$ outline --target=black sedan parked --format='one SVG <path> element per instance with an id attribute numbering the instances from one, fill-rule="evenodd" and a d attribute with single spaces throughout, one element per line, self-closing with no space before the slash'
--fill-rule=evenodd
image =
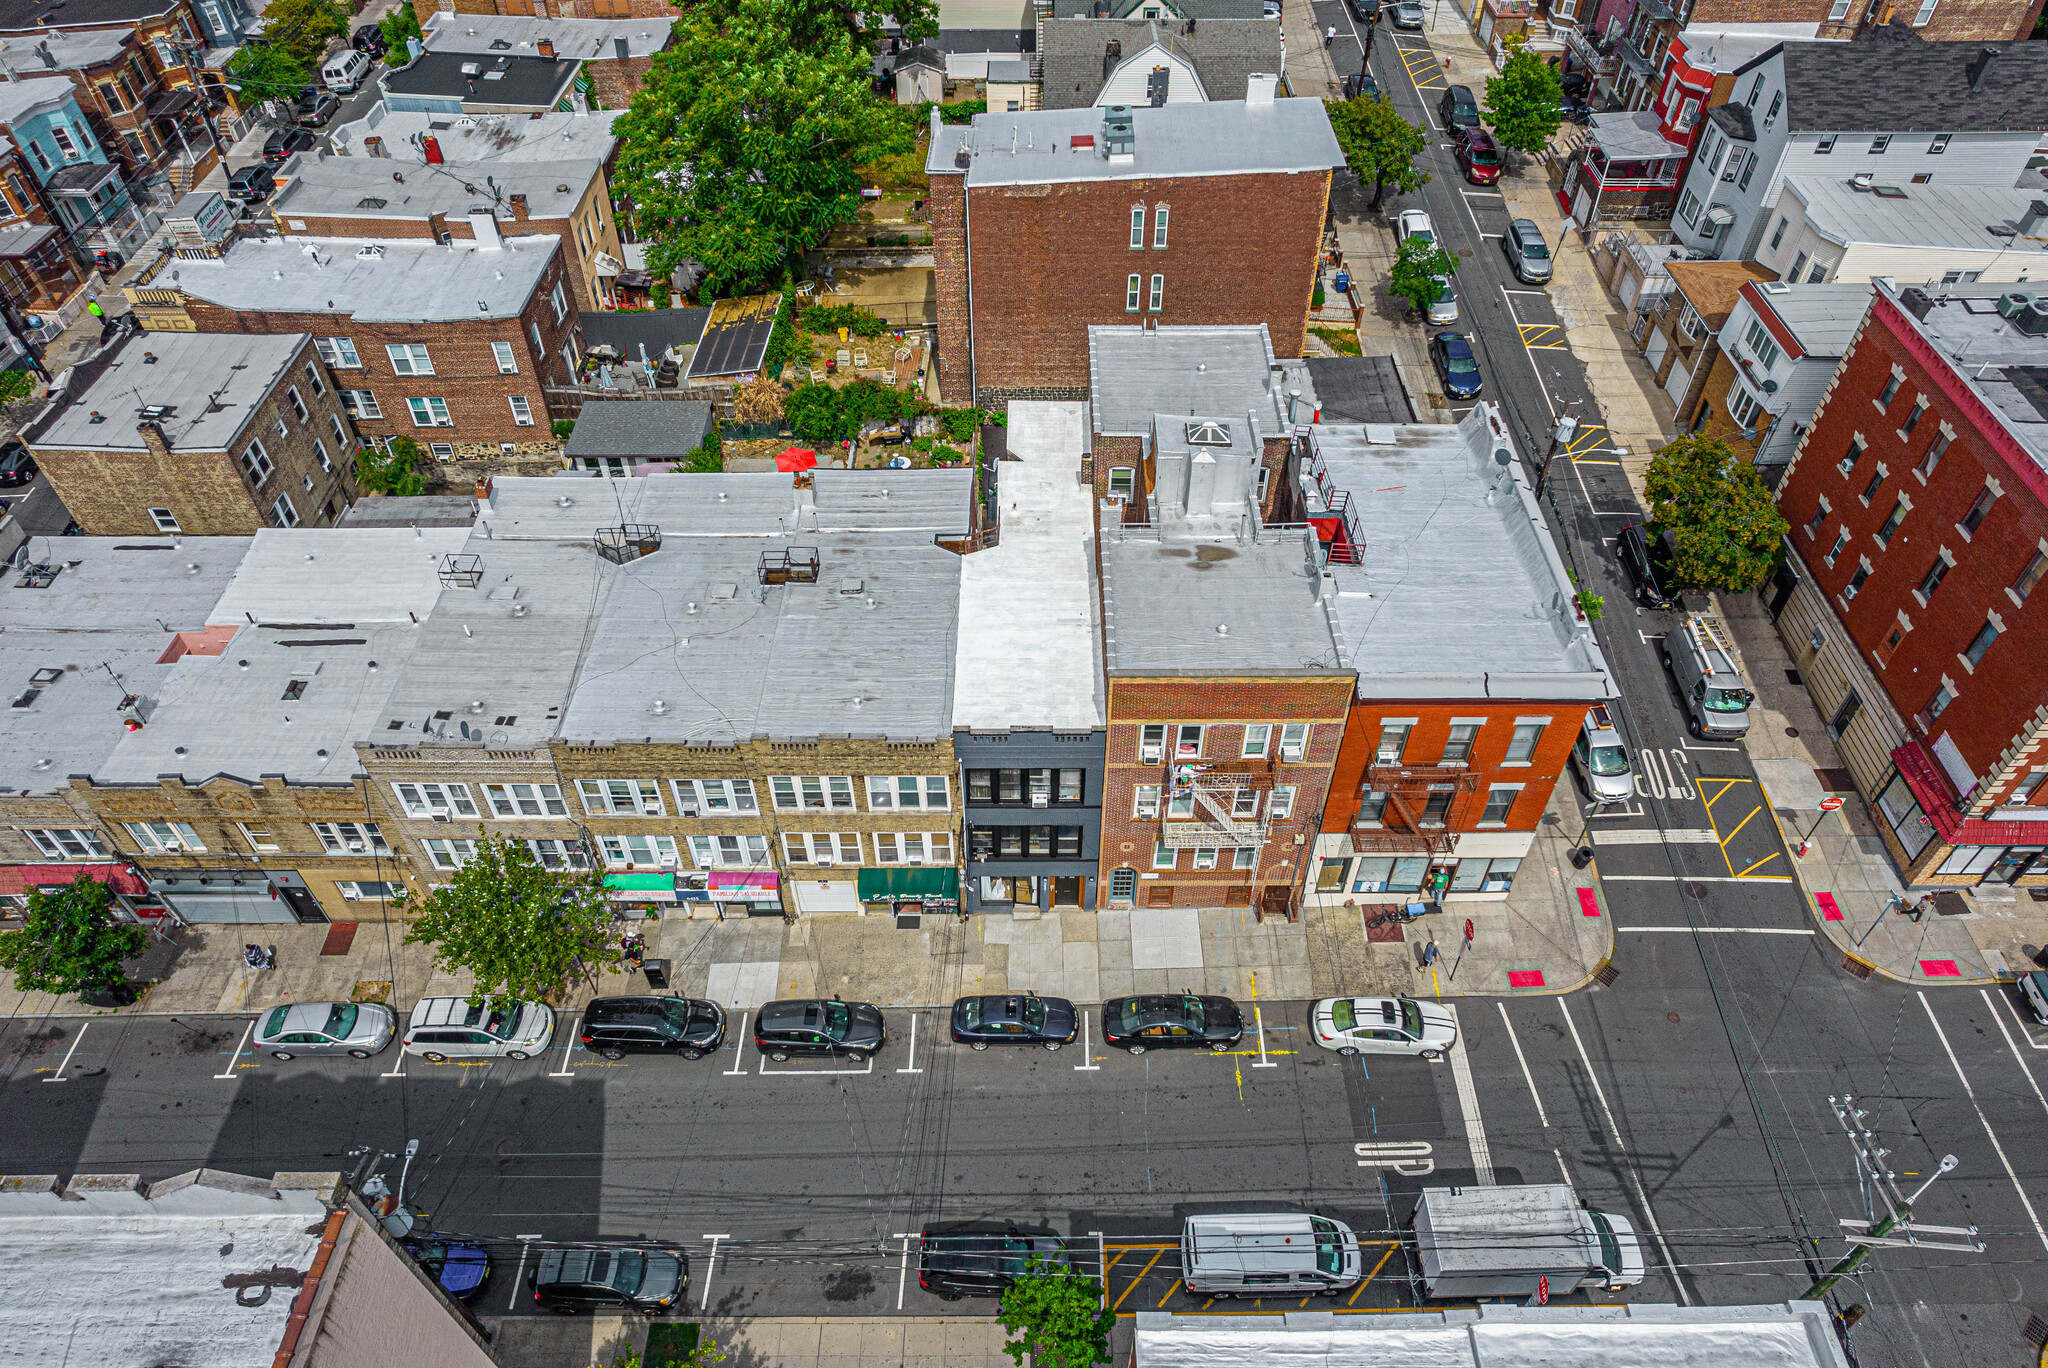
<path id="1" fill-rule="evenodd" d="M 16 439 L 10 439 L 4 445 L 0 445 L 0 488 L 16 488 L 32 483 L 38 473 L 38 467 L 31 454 L 23 443 Z"/>
<path id="2" fill-rule="evenodd" d="M 1219 1053 L 1236 1045 L 1245 1031 L 1239 1006 L 1227 997 L 1187 995 L 1142 995 L 1109 1000 L 1103 1007 L 1103 1031 L 1106 1044 L 1138 1055 L 1155 1048 L 1206 1048 Z"/>
<path id="3" fill-rule="evenodd" d="M 919 1286 L 950 1302 L 965 1296 L 1000 1296 L 1014 1279 L 1025 1274 L 1035 1256 L 1039 1263 L 1066 1272 L 1069 1264 L 1065 1241 L 1056 1236 L 1027 1234 L 1013 1226 L 998 1230 L 987 1228 L 926 1229 L 921 1236 L 919 1250 Z"/>
<path id="4" fill-rule="evenodd" d="M 722 1047 L 725 1027 L 725 1013 L 713 1002 L 669 996 L 623 996 L 594 999 L 584 1012 L 579 1040 L 585 1047 L 609 1060 L 621 1059 L 627 1052 L 671 1052 L 693 1060 Z"/>
<path id="5" fill-rule="evenodd" d="M 1674 556 L 1668 534 L 1659 534 L 1652 540 L 1644 526 L 1630 523 L 1617 536 L 1617 555 L 1635 586 L 1639 601 L 1643 606 L 1655 609 L 1671 609 L 1679 605 Z"/>
<path id="6" fill-rule="evenodd" d="M 1443 384 L 1446 396 L 1455 400 L 1476 398 L 1481 392 L 1483 379 L 1470 343 L 1463 334 L 1447 331 L 1437 333 L 1431 338 L 1429 354 Z"/>
<path id="7" fill-rule="evenodd" d="M 657 1248 L 625 1249 L 553 1248 L 542 1252 L 530 1277 L 534 1302 L 559 1314 L 617 1308 L 637 1309 L 658 1314 L 675 1304 L 688 1284 L 687 1256 L 680 1251 Z"/>
<path id="8" fill-rule="evenodd" d="M 264 161 L 275 164 L 283 162 L 293 155 L 314 146 L 317 140 L 316 135 L 307 128 L 293 127 L 277 130 L 265 142 L 261 154 Z"/>
<path id="9" fill-rule="evenodd" d="M 872 1058 L 884 1046 L 886 1035 L 881 1009 L 869 1003 L 846 1003 L 836 998 L 829 1000 L 783 1000 L 767 1003 L 759 1011 L 754 1030 L 756 1048 L 772 1060 L 783 1061 L 794 1055 Z"/>
<path id="10" fill-rule="evenodd" d="M 976 1050 L 984 1050 L 993 1045 L 1036 1045 L 1052 1052 L 1073 1041 L 1078 1029 L 1078 1015 L 1072 1003 L 1065 999 L 1029 995 L 993 995 L 964 997 L 953 1003 L 950 1032 L 955 1043 L 969 1044 Z"/>

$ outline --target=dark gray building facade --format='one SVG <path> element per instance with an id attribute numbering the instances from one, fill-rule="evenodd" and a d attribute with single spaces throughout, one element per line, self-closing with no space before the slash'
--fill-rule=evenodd
<path id="1" fill-rule="evenodd" d="M 1078 732 L 1035 730 L 955 732 L 955 748 L 965 802 L 966 881 L 962 905 L 969 913 L 1095 908 L 1106 741 L 1105 729 Z"/>

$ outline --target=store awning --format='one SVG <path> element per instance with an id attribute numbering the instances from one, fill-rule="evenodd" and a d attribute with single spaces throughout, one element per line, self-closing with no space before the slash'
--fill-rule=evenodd
<path id="1" fill-rule="evenodd" d="M 905 868 L 861 869 L 858 876 L 858 895 L 863 902 L 926 898 L 958 900 L 959 892 L 958 871 L 951 867 L 938 868 Z"/>
<path id="2" fill-rule="evenodd" d="M 99 864 L 58 864 L 0 866 L 0 894 L 18 895 L 34 889 L 69 884 L 81 873 L 108 886 L 113 892 L 134 896 L 146 896 L 149 891 L 147 882 L 121 863 Z"/>
<path id="3" fill-rule="evenodd" d="M 773 872 L 712 872 L 706 880 L 710 899 L 721 901 L 779 902 L 778 875 Z"/>
<path id="4" fill-rule="evenodd" d="M 671 873 L 636 873 L 607 873 L 603 881 L 609 899 L 624 901 L 675 901 L 675 875 Z"/>

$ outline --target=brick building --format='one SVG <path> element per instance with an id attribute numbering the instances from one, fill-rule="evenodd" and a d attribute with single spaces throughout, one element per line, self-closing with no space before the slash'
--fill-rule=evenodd
<path id="1" fill-rule="evenodd" d="M 941 387 L 948 399 L 990 404 L 1010 398 L 1078 399 L 1088 390 L 1087 329 L 1106 324 L 1268 324 L 1280 355 L 1298 356 L 1314 283 L 1332 171 L 1344 164 L 1321 100 L 1273 99 L 1270 80 L 1256 78 L 1250 100 L 1175 104 L 1130 110 L 1128 123 L 1091 108 L 982 114 L 969 127 L 934 123 L 928 160 L 939 319 L 938 354 Z"/>
<path id="2" fill-rule="evenodd" d="M 194 41 L 187 16 L 175 14 L 153 37 L 139 28 L 50 33 L 37 39 L 28 53 L 37 67 L 65 74 L 74 84 L 79 102 L 98 136 L 117 156 L 130 180 L 154 181 L 161 177 L 169 199 L 188 190 L 220 163 L 222 153 L 206 116 L 219 97 L 195 87 L 191 65 Z"/>
<path id="3" fill-rule="evenodd" d="M 2039 648 L 2048 560 L 2048 394 L 2048 302 L 1983 286 L 1955 286 L 1936 299 L 1926 289 L 1877 283 L 1871 307 L 1777 492 L 1791 528 L 1787 566 L 1767 593 L 1784 637 L 1859 789 L 1873 804 L 1879 832 L 1910 884 L 2048 886 L 2048 661 Z"/>
<path id="4" fill-rule="evenodd" d="M 380 442 L 405 435 L 438 460 L 515 457 L 560 458 L 545 406 L 545 387 L 567 384 L 582 351 L 560 240 L 551 236 L 501 238 L 490 214 L 480 211 L 469 219 L 475 239 L 441 244 L 282 237 L 237 240 L 219 260 L 166 259 L 124 290 L 145 330 L 268 333 L 309 332 L 339 386 L 342 401 L 364 438 Z"/>
<path id="5" fill-rule="evenodd" d="M 628 106 L 651 67 L 653 56 L 671 45 L 673 13 L 621 19 L 553 18 L 467 13 L 436 11 L 424 31 L 426 50 L 485 56 L 497 54 L 562 57 L 582 63 L 579 75 L 594 108 L 621 110 Z"/>
<path id="6" fill-rule="evenodd" d="M 1676 407 L 1675 425 L 1682 430 L 1692 426 L 1721 346 L 1719 336 L 1744 286 L 1773 279 L 1773 273 L 1754 262 L 1718 262 L 1672 261 L 1666 267 L 1673 285 L 1658 307 L 1645 313 L 1647 324 L 1640 343 L 1646 361 L 1658 383 Z"/>
<path id="7" fill-rule="evenodd" d="M 494 15 L 544 18 L 617 20 L 624 19 L 673 18 L 675 8 L 666 0 L 410 0 L 424 30 L 436 12 L 483 16 Z"/>
<path id="8" fill-rule="evenodd" d="M 307 333 L 254 336 L 199 334 L 130 334 L 79 367 L 67 392 L 23 431 L 23 439 L 74 518 L 90 535 L 248 535 L 263 527 L 331 526 L 355 495 L 353 459 L 357 441 L 330 376 Z"/>

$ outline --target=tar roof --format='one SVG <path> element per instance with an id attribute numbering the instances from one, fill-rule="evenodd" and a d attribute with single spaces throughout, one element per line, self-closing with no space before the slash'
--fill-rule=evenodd
<path id="1" fill-rule="evenodd" d="M 1666 267 L 1676 286 L 1712 331 L 1718 331 L 1733 307 L 1743 285 L 1751 282 L 1775 281 L 1778 273 L 1755 261 L 1673 261 Z"/>
<path id="2" fill-rule="evenodd" d="M 500 53 L 534 56 L 540 40 L 550 40 L 557 58 L 616 60 L 618 39 L 625 39 L 632 58 L 646 58 L 666 47 L 673 24 L 673 18 L 587 19 L 537 18 L 521 15 L 462 14 L 450 11 L 437 11 L 429 20 L 425 45 L 431 52 Z"/>
<path id="3" fill-rule="evenodd" d="M 488 185 L 482 174 L 459 167 L 421 168 L 396 181 L 390 160 L 353 157 L 301 158 L 284 188 L 273 199 L 272 210 L 280 221 L 299 215 L 370 220 L 422 220 L 436 213 L 460 218 L 497 200 L 496 216 L 503 232 L 523 227 L 514 219 L 510 196 L 525 195 L 530 218 L 562 218 L 573 214 L 590 184 L 602 169 L 602 157 L 594 156 L 551 161 L 522 161 L 492 168 Z"/>
<path id="4" fill-rule="evenodd" d="M 151 332 L 129 335 L 90 386 L 63 405 L 27 439 L 32 449 L 128 451 L 147 450 L 137 425 L 147 417 L 157 421 L 172 452 L 229 450 L 257 415 L 257 409 L 309 341 L 309 334 L 254 335 Z"/>
<path id="5" fill-rule="evenodd" d="M 1134 154 L 1120 161 L 1107 159 L 1103 112 L 1093 108 L 981 113 L 969 128 L 942 125 L 932 139 L 926 170 L 934 174 L 960 174 L 955 155 L 965 148 L 970 160 L 965 172 L 968 187 L 1243 174 L 1272 174 L 1328 171 L 1345 165 L 1322 99 L 1284 98 L 1260 104 L 1234 100 L 1133 108 Z M 1074 138 L 1088 138 L 1089 144 L 1073 147 Z"/>
<path id="6" fill-rule="evenodd" d="M 2020 332 L 2015 322 L 1998 314 L 1998 298 L 2015 290 L 2012 285 L 1943 287 L 1938 297 L 1926 288 L 1895 291 L 1880 281 L 1876 289 L 1882 298 L 1899 301 L 1925 313 L 1917 322 L 1918 330 L 1997 414 L 2005 431 L 2023 447 L 2036 468 L 2021 473 L 2029 477 L 2038 496 L 2048 496 L 2048 370 L 2048 336 L 2029 336 Z M 1899 327 L 1915 326 L 1909 315 L 1900 320 Z"/>
<path id="7" fill-rule="evenodd" d="M 1043 68 L 1044 108 L 1062 109 L 1092 105 L 1105 84 L 1104 57 L 1108 42 L 1119 41 L 1122 63 L 1136 61 L 1155 44 L 1195 66 L 1205 98 L 1216 100 L 1243 100 L 1251 73 L 1279 71 L 1282 54 L 1278 20 L 1254 18 L 1209 20 L 1191 27 L 1183 21 L 1137 20 L 1051 19 L 1044 21 L 1039 52 Z"/>
<path id="8" fill-rule="evenodd" d="M 129 694 L 152 700 L 173 667 L 164 657 L 186 647 L 208 648 L 207 618 L 251 542 L 246 538 L 30 538 L 22 555 L 29 566 L 51 566 L 55 573 L 0 573 L 0 692 L 16 705 L 0 711 L 0 787 L 28 792 L 52 792 L 71 774 L 90 771 L 110 755 L 124 737 L 122 699 Z"/>
<path id="9" fill-rule="evenodd" d="M 446 245 L 415 241 L 299 237 L 239 239 L 219 261 L 170 259 L 147 281 L 150 288 L 168 288 L 231 309 L 344 315 L 362 322 L 427 322 L 518 318 L 559 248 L 561 239 L 550 235 L 507 237 L 501 249 L 492 250 L 465 239 Z"/>
<path id="10" fill-rule="evenodd" d="M 658 362 L 664 350 L 696 345 L 701 339 L 711 312 L 709 307 L 583 312 L 578 317 L 586 348 L 608 345 L 614 347 L 623 359 L 638 359 L 641 347 L 646 349 L 649 361 Z"/>
<path id="11" fill-rule="evenodd" d="M 1089 328 L 1090 394 L 1094 433 L 1105 436 L 1150 434 L 1155 414 L 1201 411 L 1235 416 L 1255 410 L 1263 431 L 1270 436 L 1286 432 L 1290 391 L 1302 390 L 1294 415 L 1305 424 L 1316 403 L 1307 368 L 1298 360 L 1276 360 L 1266 324 L 1251 325 L 1165 326 L 1154 329 L 1119 325 L 1093 325 Z"/>
<path id="12" fill-rule="evenodd" d="M 1658 116 L 1648 111 L 1594 113 L 1590 126 L 1590 138 L 1609 158 L 1615 160 L 1657 160 L 1684 156 L 1687 150 L 1683 145 L 1671 143 L 1662 136 Z"/>
<path id="13" fill-rule="evenodd" d="M 1084 403 L 1012 400 L 1009 406 L 1008 457 L 995 465 L 1001 534 L 996 544 L 963 558 L 960 589 L 960 627 L 953 670 L 968 686 L 955 691 L 953 726 L 969 729 L 1042 728 L 1082 732 L 1104 724 L 1099 637 L 1094 621 L 1093 512 L 1090 490 L 1078 478 L 1086 436 Z"/>
<path id="14" fill-rule="evenodd" d="M 602 456 L 637 457 L 643 459 L 676 459 L 689 455 L 698 448 L 711 427 L 712 407 L 708 402 L 677 400 L 621 400 L 586 402 L 577 417 L 564 453 L 569 457 Z"/>
<path id="15" fill-rule="evenodd" d="M 363 119 L 331 130 L 330 140 L 343 155 L 360 155 L 364 138 L 381 137 L 388 161 L 426 163 L 420 139 L 433 136 L 447 166 L 459 166 L 474 163 L 573 160 L 588 156 L 607 158 L 618 143 L 611 127 L 623 111 L 593 111 L 586 115 L 551 111 L 537 117 L 500 114 L 461 115 L 387 111 L 380 101 Z"/>
<path id="16" fill-rule="evenodd" d="M 1317 427 L 1312 447 L 1333 488 L 1349 492 L 1364 545 L 1363 564 L 1329 564 L 1347 661 L 1358 666 L 1361 698 L 1607 698 L 1615 694 L 1603 654 L 1572 608 L 1572 587 L 1518 461 L 1499 462 L 1497 453 L 1510 450 L 1491 405 L 1481 404 L 1456 426 Z"/>
<path id="17" fill-rule="evenodd" d="M 1336 674 L 1345 669 L 1315 577 L 1307 569 L 1306 532 L 1268 531 L 1255 541 L 1224 535 L 1196 538 L 1167 536 L 1119 525 L 1104 528 L 1101 556 L 1106 669 L 1109 675 Z"/>
<path id="18" fill-rule="evenodd" d="M 1986 131 L 2036 132 L 2048 126 L 2048 43 L 2014 42 L 1988 46 L 1978 41 L 1927 42 L 1901 21 L 1868 30 L 1850 42 L 1789 43 L 1783 51 L 1789 127 L 1801 131 L 1955 132 Z M 1993 53 L 1972 90 L 1972 70 L 1986 52 Z"/>
<path id="19" fill-rule="evenodd" d="M 1837 244 L 1868 243 L 1892 246 L 1968 249 L 1988 253 L 2015 252 L 2014 264 L 2024 275 L 2027 265 L 2017 254 L 2048 252 L 2048 221 L 2035 226 L 2031 238 L 1992 229 L 2013 226 L 2042 195 L 2039 191 L 1994 187 L 1938 184 L 1906 184 L 1858 189 L 1840 177 L 1791 176 L 1784 185 L 1804 202 L 1806 222 L 1822 237 Z"/>
<path id="20" fill-rule="evenodd" d="M 1744 288 L 1743 295 L 1753 303 L 1760 301 L 1790 332 L 1805 355 L 1836 359 L 1844 354 L 1868 310 L 1874 289 L 1868 282 L 1836 282 L 1792 285 L 1764 283 Z"/>
<path id="21" fill-rule="evenodd" d="M 173 0 L 66 0 L 60 17 L 46 0 L 0 0 L 0 32 L 11 34 L 26 31 L 42 34 L 55 24 L 60 24 L 68 30 L 99 27 L 168 14 L 176 7 Z"/>
<path id="22" fill-rule="evenodd" d="M 1327 423 L 1400 424 L 1416 420 L 1392 356 L 1308 358 L 1305 363 L 1322 420 Z"/>
<path id="23" fill-rule="evenodd" d="M 428 51 L 406 68 L 383 77 L 387 96 L 453 97 L 477 104 L 552 109 L 565 92 L 580 63 L 566 58 L 524 57 L 502 52 L 495 55 Z M 471 65 L 481 69 L 473 76 L 464 70 Z"/>

